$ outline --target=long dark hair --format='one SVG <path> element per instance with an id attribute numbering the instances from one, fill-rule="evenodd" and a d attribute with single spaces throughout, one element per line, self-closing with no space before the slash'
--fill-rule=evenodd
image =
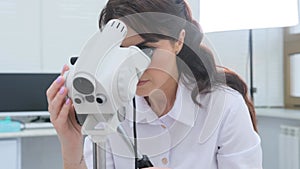
<path id="1" fill-rule="evenodd" d="M 186 32 L 183 48 L 177 55 L 177 64 L 180 75 L 186 85 L 193 83 L 197 87 L 192 88 L 192 98 L 195 103 L 201 106 L 201 103 L 198 101 L 197 97 L 200 93 L 209 92 L 212 86 L 219 84 L 225 84 L 241 93 L 248 107 L 252 121 L 254 130 L 257 131 L 256 122 L 255 110 L 251 100 L 248 98 L 247 87 L 246 83 L 235 73 L 227 69 L 218 70 L 214 60 L 214 57 L 209 49 L 200 45 L 203 38 L 203 33 L 199 24 L 192 17 L 191 11 L 186 1 L 184 0 L 109 0 L 105 7 L 100 14 L 99 23 L 99 28 L 102 29 L 105 24 L 110 20 L 116 18 L 121 18 L 144 39 L 149 42 L 156 42 L 161 39 L 167 39 L 175 42 L 178 37 L 180 32 L 183 28 Z M 135 17 L 129 17 L 133 15 Z"/>

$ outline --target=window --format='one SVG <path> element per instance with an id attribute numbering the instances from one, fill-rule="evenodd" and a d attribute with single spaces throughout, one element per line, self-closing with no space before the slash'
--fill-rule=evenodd
<path id="1" fill-rule="evenodd" d="M 289 108 L 300 108 L 300 24 L 297 24 L 299 25 L 293 27 L 287 28 L 285 29 L 284 38 L 284 67 L 285 73 L 284 71 L 285 77 L 285 106 Z"/>

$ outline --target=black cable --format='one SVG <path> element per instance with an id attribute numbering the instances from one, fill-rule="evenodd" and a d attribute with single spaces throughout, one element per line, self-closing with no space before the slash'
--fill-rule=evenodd
<path id="1" fill-rule="evenodd" d="M 249 69 L 250 73 L 250 94 L 252 102 L 254 102 L 254 97 L 255 89 L 253 83 L 253 36 L 252 29 L 250 29 L 249 32 L 249 53 L 250 67 L 250 71 Z"/>
<path id="2" fill-rule="evenodd" d="M 29 121 L 31 122 L 36 122 L 40 120 L 41 118 L 41 116 L 37 116 L 38 117 L 34 117 L 36 118 Z"/>
<path id="3" fill-rule="evenodd" d="M 98 160 L 97 162 L 98 159 L 97 156 L 98 158 L 97 147 L 97 143 L 93 143 L 93 168 L 96 169 L 97 169 L 98 164 Z"/>
<path id="4" fill-rule="evenodd" d="M 138 160 L 137 145 L 137 137 L 136 122 L 136 107 L 135 96 L 133 99 L 133 129 L 134 143 L 134 147 L 135 163 L 135 169 L 138 169 Z"/>

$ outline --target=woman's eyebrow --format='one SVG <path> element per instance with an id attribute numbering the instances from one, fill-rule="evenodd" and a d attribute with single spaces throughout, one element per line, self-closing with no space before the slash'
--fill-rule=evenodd
<path id="1" fill-rule="evenodd" d="M 149 42 L 145 41 L 142 42 L 132 46 L 138 46 L 136 47 L 143 46 L 147 43 Z M 126 47 L 122 45 L 121 45 L 120 47 Z"/>
<path id="2" fill-rule="evenodd" d="M 135 46 L 140 47 L 144 46 L 144 45 L 149 42 L 146 41 L 144 41 L 140 43 L 135 45 Z"/>

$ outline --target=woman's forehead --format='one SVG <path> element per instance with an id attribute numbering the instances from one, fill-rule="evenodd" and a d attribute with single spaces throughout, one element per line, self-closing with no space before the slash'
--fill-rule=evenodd
<path id="1" fill-rule="evenodd" d="M 142 37 L 138 35 L 133 35 L 135 36 L 126 36 L 121 45 L 124 47 L 127 47 L 136 45 L 141 43 L 145 41 Z"/>
<path id="2" fill-rule="evenodd" d="M 125 38 L 122 43 L 122 46 L 126 47 L 131 46 L 138 44 L 139 44 L 145 41 L 140 35 L 135 32 L 132 28 L 128 27 L 127 30 L 127 34 Z"/>

